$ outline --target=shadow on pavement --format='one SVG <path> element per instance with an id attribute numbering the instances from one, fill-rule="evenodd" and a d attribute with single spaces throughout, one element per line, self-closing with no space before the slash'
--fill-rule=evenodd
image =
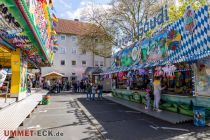
<path id="1" fill-rule="evenodd" d="M 200 139 L 210 138 L 210 133 L 207 133 L 208 127 L 198 127 L 194 126 L 192 122 L 183 124 L 172 124 L 152 117 L 142 113 L 123 106 L 105 99 L 101 101 L 97 100 L 93 101 L 88 101 L 84 98 L 78 98 L 78 100 L 88 111 L 96 120 L 100 123 L 107 133 L 104 135 L 107 139 L 122 140 L 126 140 L 130 139 L 135 140 L 158 140 L 169 139 L 173 140 L 182 139 L 191 139 L 195 138 Z"/>

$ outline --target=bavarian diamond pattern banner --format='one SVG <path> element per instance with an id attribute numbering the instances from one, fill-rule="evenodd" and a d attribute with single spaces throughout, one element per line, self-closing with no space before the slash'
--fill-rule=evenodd
<path id="1" fill-rule="evenodd" d="M 197 11 L 195 13 L 196 26 L 193 32 L 191 33 L 190 34 L 185 32 L 184 25 L 184 17 L 175 22 L 168 26 L 168 30 L 177 30 L 181 35 L 182 36 L 180 48 L 170 53 L 168 58 L 169 62 L 174 63 L 185 61 L 190 61 L 200 59 L 209 55 L 210 53 L 210 30 L 209 23 L 210 23 L 209 19 L 208 6 L 204 6 Z"/>
<path id="2" fill-rule="evenodd" d="M 165 27 L 169 35 L 171 31 L 172 32 L 176 35 L 178 39 L 177 40 L 176 39 L 172 38 L 172 42 L 169 42 L 168 48 L 170 46 L 168 49 L 168 56 L 160 60 L 148 61 L 141 63 L 136 61 L 133 65 L 121 67 L 117 69 L 115 65 L 114 70 L 108 71 L 104 73 L 110 73 L 122 71 L 127 71 L 127 70 L 143 68 L 156 66 L 159 65 L 164 65 L 168 63 L 172 63 L 187 62 L 196 60 L 204 58 L 210 55 L 210 22 L 208 10 L 208 6 L 207 5 L 203 7 L 196 11 L 192 11 L 192 10 L 190 6 L 191 11 L 185 11 L 185 16 Z M 144 44 L 140 43 L 138 43 L 142 49 L 143 47 L 144 49 Z M 119 58 L 115 60 L 118 64 L 119 63 L 118 59 L 123 56 L 119 56 Z M 190 32 L 186 31 L 186 29 L 192 30 Z M 126 54 L 125 56 L 131 56 L 127 54 Z M 150 45 L 146 45 L 147 48 Z M 146 57 L 143 59 L 147 59 Z M 173 42 L 175 40 L 176 40 L 177 41 Z M 189 13 L 192 12 L 194 13 Z"/>

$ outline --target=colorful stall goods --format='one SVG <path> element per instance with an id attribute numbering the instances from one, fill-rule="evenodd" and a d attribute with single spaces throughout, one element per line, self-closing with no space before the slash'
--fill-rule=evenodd
<path id="1" fill-rule="evenodd" d="M 163 72 L 163 75 L 166 76 L 171 76 L 175 74 L 173 73 L 177 70 L 176 69 L 175 65 L 167 64 L 166 66 L 162 68 Z"/>
<path id="2" fill-rule="evenodd" d="M 164 75 L 163 74 L 162 68 L 159 66 L 158 65 L 155 69 L 155 71 L 154 76 L 157 77 Z"/>
<path id="3" fill-rule="evenodd" d="M 146 75 L 147 73 L 145 69 L 139 69 L 139 75 Z"/>
<path id="4" fill-rule="evenodd" d="M 43 97 L 43 98 L 41 102 L 43 105 L 47 105 L 51 104 L 51 96 L 47 95 L 46 95 L 44 96 Z"/>
<path id="5" fill-rule="evenodd" d="M 118 78 L 121 82 L 121 80 L 126 80 L 127 79 L 126 75 L 127 77 L 127 73 L 125 72 L 119 72 L 118 74 Z"/>

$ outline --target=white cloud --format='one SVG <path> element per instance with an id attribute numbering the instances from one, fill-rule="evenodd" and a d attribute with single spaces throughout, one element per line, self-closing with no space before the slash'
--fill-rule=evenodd
<path id="1" fill-rule="evenodd" d="M 71 9 L 71 4 L 64 1 L 65 0 L 60 0 L 61 4 L 67 8 Z"/>
<path id="2" fill-rule="evenodd" d="M 92 1 L 94 0 L 88 1 L 90 0 L 81 0 L 79 4 L 79 6 L 76 10 L 72 10 L 72 8 L 71 4 L 69 4 L 65 1 L 63 0 L 61 0 L 59 1 L 61 5 L 59 5 L 60 7 L 64 6 L 65 7 L 61 12 L 60 11 L 58 15 L 60 18 L 73 19 L 81 19 L 82 16 L 82 20 L 84 18 L 85 14 L 90 13 L 92 8 L 93 7 L 99 9 L 106 9 L 110 8 L 110 5 L 106 4 L 97 4 Z M 66 9 L 65 11 L 63 10 Z"/>
<path id="3" fill-rule="evenodd" d="M 111 6 L 107 4 L 97 4 L 93 2 L 87 1 L 83 0 L 85 1 L 81 1 L 80 6 L 81 4 L 80 8 L 77 9 L 76 12 L 77 17 L 84 19 L 85 19 L 85 17 L 87 14 L 91 14 L 92 10 L 92 8 L 95 9 L 97 9 L 98 12 L 98 10 L 101 11 L 106 10 L 111 8 Z"/>

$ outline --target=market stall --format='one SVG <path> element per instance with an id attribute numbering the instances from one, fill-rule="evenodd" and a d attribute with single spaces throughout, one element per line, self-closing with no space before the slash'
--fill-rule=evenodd
<path id="1" fill-rule="evenodd" d="M 210 109 L 209 101 L 210 97 L 210 79 L 209 75 L 210 49 L 210 29 L 209 25 L 210 21 L 208 12 L 209 10 L 207 5 L 195 11 L 192 8 L 190 4 L 186 8 L 184 17 L 166 26 L 154 33 L 149 37 L 137 42 L 114 55 L 114 60 L 113 69 L 104 73 L 106 75 L 110 75 L 114 81 L 114 87 L 112 93 L 113 96 L 141 103 L 145 103 L 145 88 L 148 83 L 153 84 L 153 77 L 161 77 L 161 84 L 166 87 L 162 92 L 161 101 L 161 108 L 167 110 L 192 116 L 194 107 L 203 107 L 208 117 L 210 117 L 209 111 Z"/>
<path id="2" fill-rule="evenodd" d="M 52 0 L 0 0 L 0 14 L 1 18 L 0 23 L 0 64 L 5 68 L 11 68 L 12 74 L 11 78 L 11 82 L 10 97 L 16 97 L 20 100 L 26 97 L 27 85 L 27 80 L 28 76 L 27 71 L 28 68 L 38 68 L 45 66 L 49 66 L 52 64 L 53 56 L 53 48 L 57 46 L 57 43 L 54 36 L 55 32 L 54 29 L 56 25 L 57 19 L 55 16 L 55 12 L 53 7 Z"/>

